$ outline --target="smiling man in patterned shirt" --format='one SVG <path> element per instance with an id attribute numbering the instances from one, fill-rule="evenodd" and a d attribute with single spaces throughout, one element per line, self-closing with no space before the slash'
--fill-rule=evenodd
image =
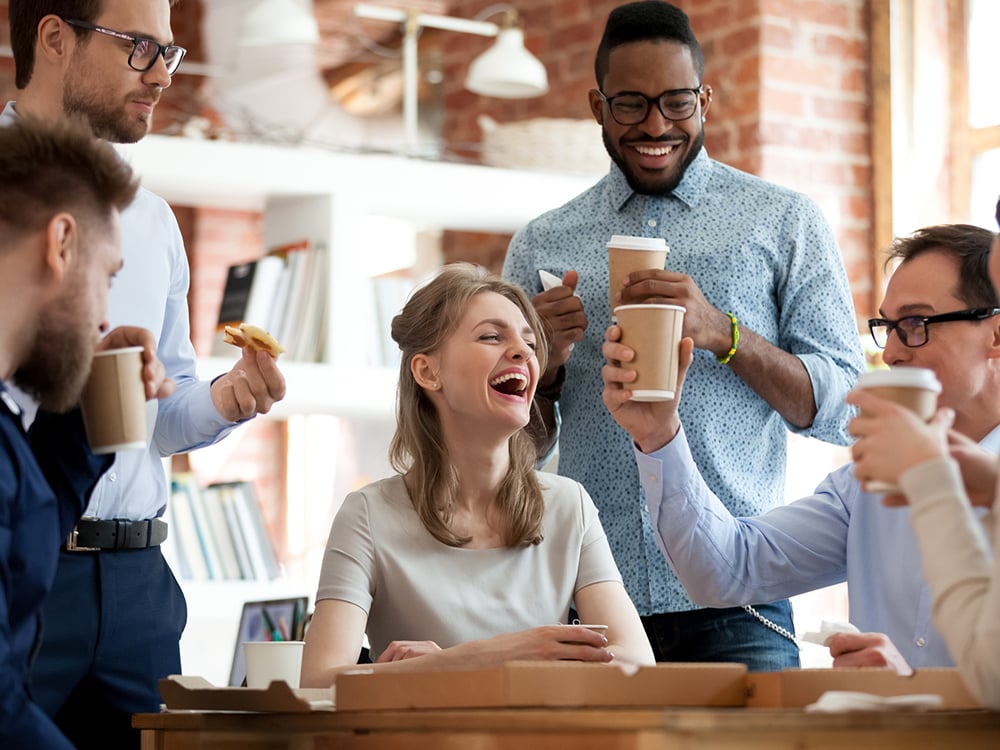
<path id="1" fill-rule="evenodd" d="M 639 611 L 659 661 L 738 661 L 755 670 L 773 670 L 799 664 L 788 601 L 756 608 L 696 609 L 659 552 L 647 513 L 629 436 L 617 426 L 601 403 L 602 336 L 610 321 L 606 243 L 613 234 L 664 237 L 670 247 L 666 270 L 633 273 L 621 302 L 663 301 L 686 306 L 684 335 L 694 338 L 696 350 L 680 409 L 695 462 L 706 482 L 735 516 L 757 515 L 782 502 L 788 430 L 845 445 L 848 410 L 843 400 L 864 365 L 846 275 L 832 231 L 811 199 L 711 160 L 703 147 L 704 123 L 713 93 L 702 81 L 704 62 L 686 14 L 664 1 L 644 0 L 612 11 L 595 59 L 598 88 L 590 92 L 590 104 L 613 162 L 608 176 L 572 201 L 532 221 L 513 238 L 502 273 L 536 295 L 533 303 L 552 329 L 549 366 L 538 389 L 550 439 L 559 427 L 559 472 L 582 482 L 594 498 L 627 587 Z M 538 269 L 558 274 L 564 284 L 541 294 Z"/>

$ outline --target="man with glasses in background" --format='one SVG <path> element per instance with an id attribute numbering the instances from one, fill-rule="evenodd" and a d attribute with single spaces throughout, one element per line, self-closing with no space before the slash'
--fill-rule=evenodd
<path id="1" fill-rule="evenodd" d="M 149 329 L 157 340 L 157 355 L 176 384 L 176 393 L 150 409 L 151 436 L 146 451 L 121 451 L 92 494 L 82 519 L 61 549 L 55 584 L 45 604 L 42 643 L 31 672 L 33 697 L 79 748 L 139 747 L 138 733 L 131 729 L 131 713 L 160 710 L 159 679 L 181 671 L 179 641 L 187 616 L 185 599 L 159 549 L 168 531 L 161 518 L 170 494 L 160 457 L 191 450 L 219 441 L 239 423 L 266 411 L 284 395 L 285 381 L 270 356 L 245 349 L 233 369 L 210 382 L 197 380 L 187 305 L 189 271 L 181 235 L 168 204 L 142 188 L 134 202 L 121 215 L 124 266 L 109 294 L 109 316 L 112 326 L 132 325 Z M 18 100 L 5 106 L 0 124 L 10 124 L 19 114 L 51 121 L 71 115 L 82 116 L 99 138 L 115 143 L 137 142 L 149 132 L 155 107 L 185 55 L 184 49 L 172 43 L 169 0 L 9 0 L 8 7 Z"/>
<path id="2" fill-rule="evenodd" d="M 545 417 L 545 438 L 554 439 L 560 417 L 558 471 L 583 483 L 594 499 L 627 588 L 641 616 L 658 661 L 741 661 L 757 672 L 799 665 L 788 601 L 757 608 L 698 609 L 664 561 L 645 510 L 630 441 L 605 411 L 600 399 L 603 332 L 610 321 L 606 242 L 615 234 L 665 238 L 670 250 L 665 269 L 632 274 L 621 296 L 621 303 L 666 302 L 685 306 L 684 331 L 698 349 L 681 408 L 697 466 L 729 510 L 737 515 L 757 515 L 783 502 L 787 430 L 845 445 L 849 411 L 843 401 L 864 364 L 845 272 L 832 231 L 811 199 L 711 160 L 703 147 L 705 124 L 713 89 L 703 83 L 704 61 L 686 14 L 668 3 L 650 0 L 621 6 L 611 12 L 594 61 L 598 88 L 590 91 L 590 105 L 613 163 L 609 175 L 571 202 L 532 221 L 513 238 L 502 273 L 534 294 L 540 292 L 539 269 L 558 274 L 564 285 L 536 295 L 534 304 L 551 329 L 549 367 L 541 379 L 537 399 Z"/>
<path id="3" fill-rule="evenodd" d="M 754 517 L 737 518 L 726 509 L 698 471 L 688 445 L 689 426 L 674 403 L 641 403 L 623 400 L 622 390 L 629 388 L 617 363 L 628 356 L 626 348 L 615 342 L 617 329 L 610 329 L 604 352 L 611 364 L 604 369 L 605 404 L 616 421 L 630 433 L 652 520 L 663 552 L 694 601 L 706 606 L 726 607 L 739 602 L 766 602 L 847 581 L 851 622 L 861 633 L 837 633 L 828 643 L 836 667 L 890 667 L 905 675 L 913 668 L 953 666 L 954 661 L 941 634 L 932 625 L 931 590 L 922 575 L 920 548 L 911 528 L 909 508 L 887 507 L 879 494 L 864 492 L 851 463 L 829 474 L 812 495 Z M 948 439 L 954 454 L 1000 453 L 1000 304 L 987 272 L 993 232 L 966 224 L 928 227 L 894 241 L 887 262 L 900 261 L 888 284 L 879 317 L 868 322 L 888 366 L 931 368 L 942 385 L 938 408 L 953 408 L 956 417 Z M 682 346 L 682 363 L 690 357 L 690 343 Z M 680 402 L 687 398 L 691 380 L 685 382 Z"/>

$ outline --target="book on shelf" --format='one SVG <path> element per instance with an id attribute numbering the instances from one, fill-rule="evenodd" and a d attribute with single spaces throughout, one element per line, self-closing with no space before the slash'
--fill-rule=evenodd
<path id="1" fill-rule="evenodd" d="M 211 352 L 213 356 L 229 357 L 234 348 L 224 342 L 224 330 L 225 326 L 236 326 L 244 322 L 267 328 L 269 316 L 285 264 L 284 258 L 278 256 L 266 255 L 259 259 L 230 266 L 224 291 Z"/>
<path id="2" fill-rule="evenodd" d="M 190 494 L 192 486 L 196 489 L 191 476 L 183 474 L 178 474 L 171 478 L 171 497 L 168 510 L 171 521 L 171 526 L 168 531 L 168 537 L 174 537 L 174 548 L 177 552 L 180 565 L 180 575 L 190 580 L 202 581 L 209 579 L 208 567 L 202 549 L 197 527 L 191 507 Z"/>
<path id="3" fill-rule="evenodd" d="M 251 482 L 219 483 L 200 488 L 192 474 L 181 474 L 173 477 L 170 511 L 173 525 L 170 532 L 173 536 L 180 576 L 189 580 L 248 580 L 267 581 L 279 577 L 280 568 Z"/>
<path id="4" fill-rule="evenodd" d="M 269 535 L 266 528 L 253 485 L 249 482 L 233 483 L 234 503 L 238 523 L 246 545 L 255 580 L 267 581 L 279 577 L 280 570 Z"/>

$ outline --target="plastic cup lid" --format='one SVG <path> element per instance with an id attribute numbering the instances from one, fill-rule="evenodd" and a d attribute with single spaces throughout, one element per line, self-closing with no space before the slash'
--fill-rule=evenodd
<path id="1" fill-rule="evenodd" d="M 669 253 L 669 249 L 664 238 L 653 238 L 619 235 L 613 235 L 607 244 L 607 247 L 613 247 L 621 249 L 651 251 L 665 251 Z"/>
<path id="2" fill-rule="evenodd" d="M 867 371 L 860 375 L 856 384 L 856 388 L 901 387 L 921 388 L 940 393 L 942 388 L 933 370 L 916 367 L 898 367 L 898 368 Z"/>
<path id="3" fill-rule="evenodd" d="M 682 306 L 670 304 L 630 304 L 628 305 L 621 305 L 614 308 L 614 312 L 616 313 L 621 310 L 626 310 L 641 309 L 646 310 L 650 309 L 673 310 L 677 310 L 682 312 L 686 312 L 686 308 Z"/>

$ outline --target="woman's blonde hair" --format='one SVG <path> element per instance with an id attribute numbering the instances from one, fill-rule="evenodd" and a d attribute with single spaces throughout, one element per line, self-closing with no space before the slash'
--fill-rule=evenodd
<path id="1" fill-rule="evenodd" d="M 466 263 L 454 263 L 445 266 L 434 278 L 414 292 L 391 324 L 391 335 L 402 351 L 397 401 L 397 427 L 391 443 L 389 458 L 394 469 L 405 476 L 415 510 L 428 531 L 445 545 L 462 546 L 471 540 L 456 535 L 449 527 L 458 488 L 458 478 L 446 450 L 436 409 L 410 370 L 414 355 L 434 353 L 457 328 L 472 297 L 485 292 L 494 292 L 513 302 L 522 313 L 536 337 L 540 372 L 544 372 L 548 350 L 543 324 L 523 290 L 479 267 Z M 521 428 L 509 439 L 510 465 L 497 493 L 496 506 L 502 527 L 505 547 L 513 547 L 540 543 L 544 504 L 535 469 L 536 454 L 533 442 L 525 430 Z"/>

